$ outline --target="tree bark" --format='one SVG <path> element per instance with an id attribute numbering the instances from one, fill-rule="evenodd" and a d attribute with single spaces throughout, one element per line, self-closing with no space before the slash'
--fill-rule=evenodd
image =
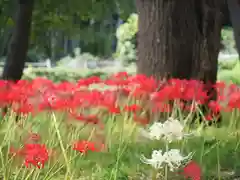
<path id="1" fill-rule="evenodd" d="M 238 56 L 240 53 L 240 17 L 239 19 L 240 15 L 240 0 L 227 0 L 230 16 L 232 24 L 234 35 L 236 46 L 237 52 L 238 50 Z"/>
<path id="2" fill-rule="evenodd" d="M 157 79 L 170 78 L 193 79 L 198 79 L 207 82 L 215 83 L 217 75 L 217 62 L 220 45 L 222 18 L 221 11 L 222 0 L 169 0 L 136 0 L 137 9 L 139 16 L 139 27 L 137 53 L 137 63 L 138 73 L 156 77 Z"/>
<path id="3" fill-rule="evenodd" d="M 31 30 L 31 23 L 34 0 L 18 0 L 18 10 L 16 16 L 16 23 L 12 38 L 9 46 L 7 58 L 3 72 L 2 77 L 4 79 L 9 80 L 16 81 L 20 80 L 23 74 L 24 67 L 29 43 L 29 38 Z"/>
<path id="4" fill-rule="evenodd" d="M 154 77 L 157 79 L 167 79 L 171 78 L 188 79 L 194 79 L 204 81 L 206 84 L 206 90 L 209 96 L 209 100 L 216 100 L 216 91 L 212 85 L 216 83 L 217 75 L 218 56 L 220 48 L 221 31 L 223 15 L 221 11 L 222 4 L 225 0 L 136 0 L 137 9 L 139 16 L 139 25 L 137 52 L 137 67 L 138 73 Z M 205 115 L 208 113 L 208 100 L 204 105 L 200 107 Z M 218 125 L 221 121 L 221 116 L 217 116 Z M 200 120 L 202 121 L 202 115 Z"/>

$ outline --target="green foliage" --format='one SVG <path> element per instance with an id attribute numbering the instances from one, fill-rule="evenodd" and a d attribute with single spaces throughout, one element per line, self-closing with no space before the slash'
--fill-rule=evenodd
<path id="1" fill-rule="evenodd" d="M 223 51 L 225 51 L 227 53 L 236 53 L 235 42 L 232 28 L 226 28 L 222 30 L 222 43 L 224 47 Z"/>
<path id="2" fill-rule="evenodd" d="M 75 71 L 70 69 L 62 68 L 55 68 L 51 69 L 43 68 L 28 68 L 25 72 L 23 78 L 23 79 L 32 80 L 36 78 L 37 77 L 41 77 L 49 79 L 53 81 L 54 82 L 59 82 L 66 81 L 75 82 L 79 80 L 80 79 L 93 76 L 97 76 L 103 78 L 103 79 L 107 77 L 108 75 L 107 73 L 99 71 L 92 71 L 86 70 L 88 71 L 81 70 Z"/>
<path id="3" fill-rule="evenodd" d="M 228 66 L 226 61 L 226 66 L 224 66 L 229 68 L 221 69 L 219 70 L 218 75 L 218 80 L 223 81 L 225 81 L 227 83 L 233 83 L 239 85 L 240 85 L 240 64 L 239 60 L 236 60 L 236 62 L 234 66 L 231 65 L 233 65 L 233 61 L 230 63 L 229 61 L 228 64 L 229 62 Z"/>
<path id="4" fill-rule="evenodd" d="M 74 62 L 74 64 L 82 63 L 82 64 L 88 61 L 98 61 L 100 60 L 99 57 L 95 56 L 91 55 L 93 54 L 87 53 L 81 53 L 81 52 L 80 48 L 76 48 L 74 51 L 74 57 L 72 57 L 68 56 L 63 58 L 58 61 L 57 65 L 60 66 L 67 66 L 65 65 L 71 62 Z"/>
<path id="5" fill-rule="evenodd" d="M 112 19 L 112 15 L 116 13 L 120 14 L 121 18 L 126 19 L 129 15 L 131 13 L 135 11 L 135 2 L 132 0 L 105 0 L 97 1 L 73 0 L 65 1 L 37 0 L 35 4 L 33 12 L 30 40 L 30 48 L 38 51 L 39 53 L 56 60 L 63 54 L 71 53 L 70 46 L 66 47 L 66 40 L 73 40 L 78 43 L 83 47 L 84 52 L 89 52 L 96 55 L 103 56 L 112 56 L 112 42 L 115 37 L 116 28 L 111 25 Z M 12 17 L 15 17 L 15 14 L 18 7 L 16 1 L 8 0 L 4 0 L 0 2 L 1 11 L 0 14 L 0 56 L 3 55 L 3 50 L 6 46 L 8 39 L 10 30 L 13 28 L 15 23 Z M 90 25 L 83 22 L 83 21 L 87 22 L 91 21 Z M 80 43 L 84 42 L 84 44 Z"/>
<path id="6" fill-rule="evenodd" d="M 123 24 L 118 27 L 116 34 L 118 41 L 117 47 L 117 51 L 115 55 L 118 60 L 125 62 L 123 63 L 128 63 L 136 60 L 136 46 L 134 42 L 131 41 L 136 37 L 136 36 L 138 29 L 138 15 L 134 13 L 135 14 L 131 14 L 126 23 Z"/>
<path id="7" fill-rule="evenodd" d="M 39 51 L 46 51 L 46 47 L 49 49 L 56 51 L 56 48 L 63 48 L 59 53 L 63 53 L 64 45 L 62 45 L 62 39 L 65 38 L 73 39 L 79 41 L 79 44 L 80 40 L 85 43 L 81 45 L 85 52 L 90 52 L 93 54 L 103 56 L 110 56 L 112 53 L 111 44 L 115 34 L 115 28 L 108 24 L 108 19 L 111 23 L 111 18 L 113 13 L 119 12 L 122 17 L 129 16 L 130 12 L 134 12 L 134 1 L 130 0 L 114 0 L 88 1 L 82 0 L 56 1 L 44 0 L 36 1 L 35 9 L 33 13 L 31 43 L 38 47 Z M 58 40 L 56 47 L 51 46 L 52 42 L 51 42 L 54 38 Z M 91 25 L 82 23 L 84 21 L 91 21 Z"/>
<path id="8" fill-rule="evenodd" d="M 38 50 L 34 49 L 30 49 L 27 53 L 26 63 L 27 62 L 38 62 L 44 59 L 44 55 L 36 51 Z M 6 58 L 6 56 L 2 56 L 4 57 L 0 57 L 0 62 L 5 62 Z"/>
<path id="9" fill-rule="evenodd" d="M 59 67 L 50 69 L 46 68 L 34 68 L 28 67 L 30 68 L 26 69 L 23 77 L 25 79 L 31 80 L 37 77 L 44 77 L 49 79 L 55 82 L 68 81 L 75 82 L 80 79 L 86 77 L 94 76 L 98 76 L 104 78 L 105 78 L 110 74 L 115 72 L 116 73 L 115 71 L 110 71 L 110 69 L 92 70 L 88 70 L 78 69 L 74 70 L 69 68 L 66 68 L 64 65 L 68 59 L 66 58 L 59 62 L 62 63 Z M 227 82 L 228 83 L 232 82 L 240 85 L 240 65 L 239 60 L 231 61 L 219 61 L 218 80 Z M 125 72 L 126 71 L 131 74 L 135 74 L 136 72 L 136 67 L 134 66 L 129 66 L 125 68 Z M 69 60 L 72 60 L 72 59 L 69 58 Z M 78 60 L 77 58 L 76 61 Z"/>
<path id="10" fill-rule="evenodd" d="M 94 70 L 84 69 L 78 69 L 74 70 L 69 68 L 62 67 L 50 68 L 36 68 L 28 67 L 24 72 L 23 79 L 32 80 L 36 78 L 37 77 L 41 77 L 49 79 L 53 81 L 54 82 L 61 82 L 66 81 L 75 82 L 79 80 L 80 79 L 88 77 L 96 76 L 104 79 L 108 77 L 112 74 L 117 73 L 117 71 L 110 71 L 111 67 L 108 71 L 107 68 L 106 68 Z M 135 74 L 135 67 L 133 67 L 129 66 L 126 70 L 129 74 Z"/>
<path id="11" fill-rule="evenodd" d="M 235 60 L 219 60 L 218 63 L 218 69 L 221 70 L 231 70 L 235 67 L 239 60 L 237 59 L 233 59 Z"/>

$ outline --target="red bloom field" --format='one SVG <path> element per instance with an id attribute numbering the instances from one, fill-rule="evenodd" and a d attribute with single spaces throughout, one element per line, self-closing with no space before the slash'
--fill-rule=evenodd
<path id="1" fill-rule="evenodd" d="M 237 175 L 240 159 L 239 140 L 238 136 L 240 99 L 240 89 L 235 85 L 226 85 L 221 82 L 211 86 L 195 80 L 186 80 L 172 79 L 166 82 L 161 82 L 141 75 L 129 76 L 126 72 L 122 72 L 103 80 L 97 77 L 92 77 L 80 80 L 76 83 L 64 82 L 56 84 L 46 79 L 39 78 L 32 81 L 22 80 L 15 84 L 7 81 L 0 81 L 0 103 L 2 110 L 0 133 L 0 155 L 1 159 L 0 170 L 3 179 L 28 179 L 32 180 L 59 179 L 92 179 L 96 180 L 145 179 L 157 179 L 158 177 L 152 174 L 159 174 L 159 179 L 183 179 L 188 177 L 192 179 L 220 178 L 230 178 Z M 179 165 L 178 170 L 173 172 L 165 168 L 165 175 L 161 176 L 164 169 L 154 169 L 148 165 L 141 162 L 140 157 L 142 153 L 149 157 L 154 149 L 165 149 L 164 142 L 149 139 L 140 132 L 148 128 L 155 122 L 163 122 L 170 117 L 177 119 L 184 124 L 184 129 L 191 134 L 189 138 L 170 143 L 167 147 L 181 150 L 185 154 L 193 153 L 192 161 Z M 206 126 L 210 122 L 215 122 L 218 126 Z M 221 116 L 221 122 L 218 122 Z"/>

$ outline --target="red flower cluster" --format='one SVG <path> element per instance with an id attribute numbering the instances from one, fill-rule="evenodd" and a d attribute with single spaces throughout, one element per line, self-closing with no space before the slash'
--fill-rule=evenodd
<path id="1" fill-rule="evenodd" d="M 23 147 L 17 150 L 11 148 L 10 152 L 15 156 L 17 155 L 23 157 L 24 159 L 24 164 L 26 167 L 30 167 L 32 165 L 40 169 L 40 168 L 44 168 L 45 163 L 48 161 L 49 157 L 48 151 L 45 145 L 39 144 L 25 144 Z"/>
<path id="2" fill-rule="evenodd" d="M 185 166 L 183 170 L 183 174 L 185 178 L 191 178 L 193 180 L 200 180 L 201 178 L 201 169 L 200 167 L 196 162 L 192 161 L 190 162 Z"/>
<path id="3" fill-rule="evenodd" d="M 44 168 L 44 166 L 49 159 L 49 157 L 52 153 L 51 152 L 53 151 L 48 150 L 44 144 L 32 144 L 26 143 L 23 147 L 19 149 L 14 149 L 12 146 L 10 149 L 10 153 L 11 155 L 20 157 L 24 159 L 24 163 L 25 167 L 29 168 L 32 165 L 40 169 L 40 168 Z M 78 141 L 74 143 L 72 149 L 77 151 L 83 154 L 86 154 L 88 151 L 99 152 L 103 150 L 105 146 L 103 145 L 105 144 L 101 144 L 94 142 L 82 140 L 83 141 Z M 35 140 L 35 138 L 39 139 L 40 136 L 35 134 L 34 134 L 32 138 Z"/>
<path id="4" fill-rule="evenodd" d="M 84 141 L 79 141 L 74 143 L 73 148 L 73 150 L 79 151 L 81 153 L 85 154 L 89 151 L 98 152 L 103 150 L 104 148 L 104 144 L 98 145 L 97 144 L 97 143 L 89 141 L 88 141 L 82 140 Z"/>
<path id="5" fill-rule="evenodd" d="M 213 95 L 206 91 L 206 85 L 199 81 L 193 80 L 186 80 L 172 79 L 166 82 L 157 81 L 152 78 L 149 78 L 143 75 L 129 76 L 126 72 L 121 72 L 105 80 L 103 80 L 97 77 L 92 77 L 79 80 L 76 84 L 68 82 L 64 82 L 57 84 L 55 84 L 46 79 L 39 78 L 32 81 L 28 81 L 22 80 L 15 84 L 7 81 L 0 81 L 0 106 L 4 107 L 11 104 L 13 110 L 19 113 L 36 113 L 49 110 L 63 110 L 68 111 L 71 117 L 88 123 L 99 124 L 99 119 L 98 114 L 90 114 L 85 112 L 92 112 L 91 109 L 105 109 L 111 114 L 119 114 L 126 111 L 134 113 L 135 120 L 148 118 L 138 112 L 169 112 L 173 108 L 170 102 L 175 101 L 183 111 L 195 110 L 197 107 L 185 102 L 193 101 L 197 104 L 208 104 L 211 111 L 210 115 L 218 114 L 219 111 L 224 110 L 231 110 L 236 108 L 240 109 L 240 88 L 231 84 L 228 89 L 224 83 L 218 83 L 212 86 L 217 92 L 218 100 L 209 101 Z M 88 88 L 93 84 L 101 86 L 105 85 L 113 88 L 102 90 Z M 136 104 L 128 105 L 131 102 L 139 102 Z M 222 103 L 228 106 L 223 107 Z"/>

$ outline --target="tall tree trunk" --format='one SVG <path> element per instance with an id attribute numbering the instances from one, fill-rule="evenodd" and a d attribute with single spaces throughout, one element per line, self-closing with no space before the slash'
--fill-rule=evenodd
<path id="1" fill-rule="evenodd" d="M 195 79 L 204 81 L 206 83 L 215 84 L 217 79 L 217 65 L 220 46 L 222 20 L 221 7 L 223 0 L 136 0 L 137 9 L 139 16 L 139 25 L 137 52 L 137 63 L 138 73 L 147 75 L 148 76 L 153 76 L 158 79 L 178 78 L 183 79 Z M 211 86 L 205 86 L 211 100 L 216 98 L 216 90 Z M 206 106 L 202 106 L 202 110 L 204 114 L 207 111 Z M 219 115 L 219 117 L 219 123 L 221 120 Z"/>
<path id="2" fill-rule="evenodd" d="M 15 27 L 9 48 L 6 63 L 3 72 L 2 78 L 8 80 L 17 81 L 21 79 L 23 72 L 28 49 L 29 39 L 31 28 L 31 23 L 32 15 L 34 0 L 18 0 L 18 11 L 17 11 Z"/>
<path id="3" fill-rule="evenodd" d="M 216 83 L 217 71 L 217 60 L 220 46 L 221 28 L 221 21 L 222 17 L 220 11 L 222 0 L 169 0 L 136 0 L 137 9 L 139 16 L 139 33 L 138 31 L 137 61 L 138 73 L 142 73 L 148 76 L 152 75 L 158 78 L 167 78 L 165 77 L 190 79 L 191 78 L 204 80 L 205 82 L 209 81 L 212 83 Z"/>
<path id="4" fill-rule="evenodd" d="M 234 33 L 234 35 L 236 46 L 238 53 L 239 55 L 240 53 L 240 17 L 239 19 L 240 15 L 240 0 L 227 0 L 230 16 L 231 20 Z"/>

